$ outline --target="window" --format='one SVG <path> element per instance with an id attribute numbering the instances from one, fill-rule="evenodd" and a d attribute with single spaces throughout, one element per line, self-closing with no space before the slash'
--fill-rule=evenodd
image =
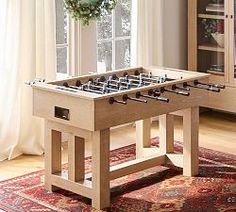
<path id="1" fill-rule="evenodd" d="M 63 75 L 67 75 L 68 73 L 68 66 L 69 68 L 68 59 L 69 52 L 68 41 L 68 34 L 69 18 L 65 8 L 63 0 L 55 0 L 56 12 L 56 44 L 57 50 L 56 48 L 57 54 L 57 72 L 58 76 Z"/>
<path id="2" fill-rule="evenodd" d="M 129 67 L 131 64 L 131 9 L 132 5 L 131 4 L 132 0 L 118 0 L 117 6 L 111 15 L 107 14 L 103 15 L 100 21 L 97 22 L 97 71 L 99 72 L 108 71 L 114 69 L 120 69 Z"/>

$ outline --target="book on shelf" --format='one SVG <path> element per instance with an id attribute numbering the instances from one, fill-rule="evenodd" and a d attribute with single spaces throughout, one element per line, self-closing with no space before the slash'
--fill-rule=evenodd
<path id="1" fill-rule="evenodd" d="M 208 70 L 206 72 L 210 74 L 219 75 L 220 76 L 224 76 L 224 72 L 220 72 Z"/>
<path id="2" fill-rule="evenodd" d="M 206 8 L 206 11 L 209 12 L 213 12 L 224 13 L 224 4 L 218 4 L 210 3 L 212 4 L 208 4 Z"/>
<path id="3" fill-rule="evenodd" d="M 214 64 L 210 65 L 210 66 L 209 70 L 206 71 L 209 73 L 221 75 L 224 75 L 224 65 L 220 64 Z"/>

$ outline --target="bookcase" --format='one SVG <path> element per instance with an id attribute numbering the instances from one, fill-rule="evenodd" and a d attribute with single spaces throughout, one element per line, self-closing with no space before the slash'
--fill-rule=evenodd
<path id="1" fill-rule="evenodd" d="M 188 69 L 190 70 L 209 73 L 211 74 L 210 80 L 215 83 L 221 83 L 226 85 L 226 89 L 221 92 L 220 94 L 210 93 L 210 100 L 208 105 L 202 105 L 207 107 L 222 110 L 236 113 L 236 57 L 235 53 L 236 43 L 236 0 L 188 0 Z"/>

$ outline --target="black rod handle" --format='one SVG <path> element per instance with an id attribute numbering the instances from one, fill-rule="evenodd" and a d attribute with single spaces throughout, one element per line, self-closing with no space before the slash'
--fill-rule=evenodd
<path id="1" fill-rule="evenodd" d="M 186 87 L 180 87 L 176 85 L 173 85 L 172 88 L 173 90 L 177 89 L 177 90 L 190 91 L 190 88 Z"/>
<path id="2" fill-rule="evenodd" d="M 127 101 L 122 101 L 114 99 L 114 97 L 110 97 L 109 100 L 109 104 L 112 104 L 117 103 L 118 104 L 127 105 Z"/>
<path id="3" fill-rule="evenodd" d="M 136 93 L 136 98 L 140 99 L 138 98 L 142 97 L 150 99 L 157 100 L 157 98 L 152 95 L 148 95 L 142 94 L 139 92 Z"/>
<path id="4" fill-rule="evenodd" d="M 67 88 L 70 88 L 75 90 L 79 90 L 79 87 L 70 85 L 66 82 L 62 84 L 64 85 L 63 86 Z"/>

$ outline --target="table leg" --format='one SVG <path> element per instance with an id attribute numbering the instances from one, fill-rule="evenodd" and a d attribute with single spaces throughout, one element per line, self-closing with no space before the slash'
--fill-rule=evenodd
<path id="1" fill-rule="evenodd" d="M 146 120 L 141 120 L 136 122 L 136 158 L 142 158 L 143 156 L 143 148 L 147 148 L 151 146 L 151 119 L 144 119 Z"/>
<path id="2" fill-rule="evenodd" d="M 110 142 L 110 131 L 111 130 L 107 129 L 105 130 L 97 131 L 93 132 L 92 137 L 92 179 L 93 193 L 94 195 L 92 201 L 92 206 L 97 209 L 102 209 L 110 206 L 110 191 L 109 164 L 109 154 L 110 148 L 109 150 Z"/>
<path id="3" fill-rule="evenodd" d="M 69 180 L 76 182 L 84 180 L 85 168 L 85 144 L 84 138 L 82 138 L 75 136 L 72 133 L 68 142 L 68 176 Z"/>
<path id="4" fill-rule="evenodd" d="M 186 176 L 193 176 L 198 174 L 199 158 L 198 159 L 199 153 L 198 155 L 199 149 L 198 143 L 199 127 L 199 107 L 193 107 L 188 109 L 184 110 L 183 119 L 183 175 Z"/>
<path id="5" fill-rule="evenodd" d="M 159 121 L 160 139 L 160 152 L 164 154 L 171 153 L 175 152 L 174 151 L 174 115 L 170 114 L 165 114 L 160 116 L 159 117 Z"/>
<path id="6" fill-rule="evenodd" d="M 51 175 L 56 173 L 60 173 L 62 169 L 61 166 L 61 132 L 54 130 L 51 128 L 49 123 L 47 122 L 49 121 L 45 121 L 45 188 L 50 191 L 56 190 L 57 188 L 51 184 Z"/>

